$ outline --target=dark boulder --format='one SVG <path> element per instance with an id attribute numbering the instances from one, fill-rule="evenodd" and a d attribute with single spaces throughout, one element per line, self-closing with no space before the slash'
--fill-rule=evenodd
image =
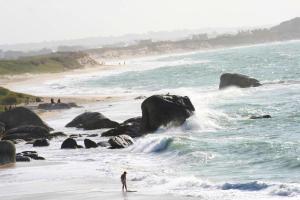
<path id="1" fill-rule="evenodd" d="M 27 125 L 43 127 L 47 129 L 48 131 L 53 130 L 53 129 L 49 127 L 46 123 L 42 121 L 40 117 L 32 111 L 26 108 L 22 107 L 18 107 L 11 110 L 1 113 L 0 114 L 0 121 L 6 125 L 6 130 L 22 126 L 27 126 Z"/>
<path id="2" fill-rule="evenodd" d="M 110 145 L 112 149 L 114 149 L 125 148 L 133 144 L 134 142 L 132 138 L 130 136 L 126 135 L 118 135 L 120 136 L 115 136 L 109 139 L 108 142 Z"/>
<path id="3" fill-rule="evenodd" d="M 154 95 L 144 100 L 141 106 L 142 110 L 142 117 L 141 128 L 142 132 L 153 132 L 157 130 L 161 126 L 171 125 L 175 126 L 179 126 L 183 124 L 188 117 L 192 116 L 195 109 L 189 98 L 187 96 L 183 97 L 184 96 L 171 95 Z"/>
<path id="4" fill-rule="evenodd" d="M 30 157 L 26 156 L 23 156 L 17 155 L 16 158 L 16 162 L 30 162 L 31 158 L 30 160 Z"/>
<path id="5" fill-rule="evenodd" d="M 35 140 L 34 144 L 33 142 L 33 147 L 43 147 L 51 145 L 50 144 L 48 140 L 46 139 L 37 139 L 39 140 Z"/>
<path id="6" fill-rule="evenodd" d="M 12 163 L 15 163 L 16 161 L 16 149 L 14 143 L 13 143 L 10 141 L 0 141 L 0 165 Z"/>
<path id="7" fill-rule="evenodd" d="M 259 116 L 251 116 L 250 119 L 258 119 L 271 118 L 271 115 L 263 115 Z"/>
<path id="8" fill-rule="evenodd" d="M 24 125 L 26 126 L 22 126 L 15 128 L 11 129 L 6 132 L 5 133 L 3 138 L 1 139 L 4 140 L 9 140 L 22 139 L 28 141 L 34 139 L 45 139 L 50 137 L 50 134 L 48 129 L 44 127 L 28 125 Z"/>
<path id="9" fill-rule="evenodd" d="M 139 137 L 143 135 L 142 131 L 141 130 L 141 117 L 137 117 L 135 118 L 131 118 L 127 120 L 122 123 L 117 127 L 104 132 L 100 135 L 103 137 L 113 136 L 124 135 L 128 135 L 131 137 Z"/>
<path id="10" fill-rule="evenodd" d="M 85 148 L 89 149 L 90 148 L 97 148 L 98 146 L 95 142 L 89 139 L 84 139 L 84 142 Z"/>
<path id="11" fill-rule="evenodd" d="M 80 107 L 78 106 L 74 103 L 43 103 L 38 105 L 38 109 L 47 110 L 53 110 L 68 109 L 75 107 Z"/>
<path id="12" fill-rule="evenodd" d="M 223 89 L 227 87 L 234 86 L 242 88 L 255 87 L 261 86 L 261 83 L 257 80 L 248 76 L 240 74 L 237 74 L 225 73 L 221 75 L 220 80 L 219 89 Z"/>
<path id="13" fill-rule="evenodd" d="M 72 138 L 68 138 L 62 143 L 61 148 L 62 149 L 76 149 L 78 146 L 76 140 L 75 140 Z"/>
<path id="14" fill-rule="evenodd" d="M 118 126 L 120 124 L 116 123 L 118 122 L 112 121 L 100 113 L 96 112 L 86 112 L 82 114 L 73 119 L 71 122 L 66 125 L 66 127 L 71 127 L 82 128 L 86 130 L 92 130 L 104 128 L 114 128 Z"/>

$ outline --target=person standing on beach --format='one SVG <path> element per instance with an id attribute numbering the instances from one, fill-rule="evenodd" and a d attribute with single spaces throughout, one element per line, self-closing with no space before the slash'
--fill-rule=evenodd
<path id="1" fill-rule="evenodd" d="M 127 193 L 128 190 L 127 189 L 126 177 L 127 173 L 125 170 L 124 172 L 121 176 L 122 188 L 122 190 L 123 192 L 125 187 Z"/>

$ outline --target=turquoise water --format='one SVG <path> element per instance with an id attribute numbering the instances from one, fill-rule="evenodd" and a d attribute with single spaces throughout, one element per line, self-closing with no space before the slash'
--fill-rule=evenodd
<path id="1" fill-rule="evenodd" d="M 165 65 L 159 68 L 149 70 L 134 72 L 130 71 L 124 73 L 93 80 L 88 82 L 89 86 L 114 87 L 120 87 L 128 89 L 134 89 L 157 90 L 164 88 L 193 87 L 205 87 L 218 85 L 220 75 L 224 72 L 235 72 L 249 75 L 257 78 L 262 81 L 291 80 L 299 80 L 300 70 L 299 72 L 300 55 L 299 42 L 293 43 L 272 45 L 256 46 L 245 48 L 227 49 L 223 50 L 183 55 L 166 57 L 154 60 L 153 61 L 152 65 L 158 63 Z M 172 66 L 168 66 L 171 62 Z M 178 64 L 173 65 L 178 61 Z"/>

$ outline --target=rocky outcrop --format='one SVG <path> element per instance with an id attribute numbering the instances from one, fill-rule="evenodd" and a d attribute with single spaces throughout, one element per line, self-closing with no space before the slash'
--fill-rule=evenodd
<path id="1" fill-rule="evenodd" d="M 28 141 L 34 139 L 45 139 L 50 138 L 50 134 L 48 129 L 44 127 L 39 126 L 25 125 L 26 126 L 22 126 L 15 128 L 13 128 L 4 133 L 4 138 L 3 136 L 2 140 L 9 140 L 22 139 Z"/>
<path id="2" fill-rule="evenodd" d="M 90 148 L 97 148 L 98 146 L 95 142 L 89 139 L 85 139 L 84 142 L 85 148 L 89 149 Z"/>
<path id="3" fill-rule="evenodd" d="M 14 144 L 10 141 L 0 141 L 0 165 L 12 163 L 15 163 L 16 161 L 16 149 Z"/>
<path id="4" fill-rule="evenodd" d="M 110 145 L 112 149 L 126 148 L 127 147 L 133 144 L 134 142 L 132 138 L 130 136 L 126 135 L 120 135 L 118 136 L 117 136 L 110 138 L 108 142 Z"/>
<path id="5" fill-rule="evenodd" d="M 221 75 L 220 80 L 219 89 L 222 89 L 233 86 L 242 88 L 255 87 L 261 86 L 261 83 L 257 80 L 248 76 L 240 74 L 237 74 L 225 73 Z"/>
<path id="6" fill-rule="evenodd" d="M 74 103 L 43 103 L 38 105 L 38 109 L 47 110 L 53 110 L 68 109 L 76 107 L 80 107 Z"/>
<path id="7" fill-rule="evenodd" d="M 86 130 L 92 130 L 106 128 L 114 128 L 118 126 L 120 124 L 116 123 L 118 122 L 112 121 L 100 113 L 96 112 L 86 112 L 82 114 L 73 119 L 70 123 L 67 124 L 66 127 L 71 127 L 82 128 Z"/>
<path id="8" fill-rule="evenodd" d="M 0 122 L 4 123 L 6 127 L 6 130 L 22 126 L 27 126 L 27 125 L 43 127 L 47 129 L 48 131 L 53 130 L 52 128 L 48 126 L 45 122 L 43 122 L 39 116 L 30 110 L 26 108 L 22 107 L 18 107 L 11 110 L 1 113 L 0 114 Z"/>
<path id="9" fill-rule="evenodd" d="M 33 144 L 33 147 L 43 147 L 51 145 L 50 144 L 48 140 L 46 139 L 37 139 L 39 140 L 35 140 Z"/>
<path id="10" fill-rule="evenodd" d="M 78 146 L 76 140 L 75 140 L 72 138 L 68 138 L 65 140 L 64 141 L 61 146 L 61 149 L 74 149 L 78 148 Z"/>
<path id="11" fill-rule="evenodd" d="M 141 117 L 137 117 L 135 118 L 131 118 L 125 121 L 115 128 L 102 133 L 101 136 L 104 137 L 113 136 L 124 135 L 128 135 L 131 137 L 139 137 L 143 135 L 142 131 L 141 130 Z"/>
<path id="12" fill-rule="evenodd" d="M 141 128 L 142 132 L 152 132 L 157 130 L 161 126 L 168 126 L 166 125 L 178 126 L 182 125 L 188 117 L 192 116 L 195 109 L 189 98 L 187 96 L 183 97 L 184 96 L 170 95 L 154 95 L 144 100 L 141 106 L 142 110 L 142 115 Z"/>

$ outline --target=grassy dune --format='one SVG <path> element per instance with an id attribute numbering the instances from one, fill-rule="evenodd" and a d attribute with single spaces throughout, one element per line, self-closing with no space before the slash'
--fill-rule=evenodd
<path id="1" fill-rule="evenodd" d="M 51 73 L 60 72 L 68 70 L 75 69 L 82 67 L 82 65 L 79 60 L 87 56 L 87 54 L 79 52 L 55 53 L 46 55 L 29 57 L 20 58 L 15 60 L 0 60 L 0 75 L 14 75 L 26 73 Z"/>
<path id="2" fill-rule="evenodd" d="M 0 112 L 4 111 L 4 106 L 7 105 L 13 105 L 32 101 L 36 101 L 36 99 L 37 97 L 31 95 L 20 93 L 14 92 L 2 87 L 0 87 Z"/>

